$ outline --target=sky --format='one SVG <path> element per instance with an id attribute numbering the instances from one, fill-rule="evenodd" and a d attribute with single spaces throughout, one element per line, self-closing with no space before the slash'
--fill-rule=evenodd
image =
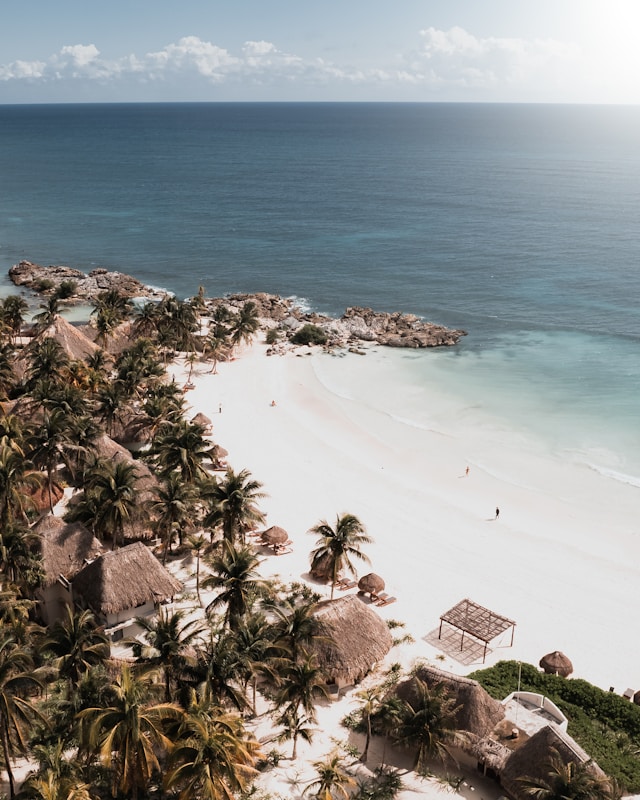
<path id="1" fill-rule="evenodd" d="M 0 103 L 235 101 L 298 101 L 640 103 L 640 0 L 325 0 L 54 0 L 0 0 Z"/>

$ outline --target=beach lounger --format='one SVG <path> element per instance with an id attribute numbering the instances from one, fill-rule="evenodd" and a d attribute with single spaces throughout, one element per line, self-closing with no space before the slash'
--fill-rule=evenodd
<path id="1" fill-rule="evenodd" d="M 377 594 L 373 593 L 370 595 L 372 603 L 379 604 L 384 601 L 389 597 L 388 593 L 382 592 Z"/>
<path id="2" fill-rule="evenodd" d="M 396 601 L 397 599 L 396 597 L 390 596 L 392 597 L 387 596 L 387 597 L 377 602 L 376 605 L 381 607 L 392 603 Z"/>
<path id="3" fill-rule="evenodd" d="M 340 590 L 345 591 L 354 588 L 358 585 L 356 581 L 352 580 L 348 580 L 348 581 L 341 583 L 338 587 Z"/>

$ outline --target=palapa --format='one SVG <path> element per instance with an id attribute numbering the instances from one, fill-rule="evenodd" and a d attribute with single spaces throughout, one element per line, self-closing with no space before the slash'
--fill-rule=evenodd
<path id="1" fill-rule="evenodd" d="M 62 348 L 67 355 L 74 360 L 85 360 L 100 348 L 82 332 L 63 317 L 58 315 L 50 325 L 39 333 L 33 340 L 33 343 L 38 343 L 47 338 L 54 339 Z"/>
<path id="2" fill-rule="evenodd" d="M 375 595 L 381 592 L 385 589 L 385 581 L 378 575 L 374 573 L 370 573 L 360 578 L 358 582 L 358 588 L 363 592 Z"/>
<path id="3" fill-rule="evenodd" d="M 349 595 L 318 603 L 314 609 L 313 616 L 317 623 L 317 633 L 310 645 L 310 649 L 316 656 L 320 667 L 328 683 L 335 683 L 341 686 L 357 683 L 388 653 L 392 645 L 392 637 L 385 622 L 355 595 Z"/>
<path id="4" fill-rule="evenodd" d="M 565 654 L 560 651 L 555 651 L 542 657 L 538 665 L 548 674 L 556 674 L 567 678 L 573 671 L 573 666 L 571 661 Z"/>
<path id="5" fill-rule="evenodd" d="M 182 588 L 182 584 L 167 571 L 153 554 L 144 544 L 138 542 L 114 551 L 106 552 L 79 572 L 73 582 L 73 595 L 79 595 L 94 612 L 103 616 L 138 607 L 150 602 L 156 604 L 174 597 Z"/>
<path id="6" fill-rule="evenodd" d="M 504 718 L 505 714 L 504 708 L 500 702 L 491 697 L 477 681 L 425 665 L 416 670 L 413 677 L 402 682 L 396 687 L 396 692 L 400 698 L 410 703 L 415 684 L 415 677 L 424 682 L 430 689 L 442 684 L 457 708 L 456 715 L 456 728 L 471 735 L 470 741 L 488 736 L 498 722 Z"/>
<path id="7" fill-rule="evenodd" d="M 206 434 L 210 433 L 213 427 L 213 424 L 211 419 L 203 413 L 199 412 L 192 418 L 191 422 L 204 428 Z"/>
<path id="8" fill-rule="evenodd" d="M 261 537 L 262 542 L 270 546 L 284 545 L 289 540 L 289 536 L 286 530 L 277 526 L 273 526 L 262 532 Z"/>
<path id="9" fill-rule="evenodd" d="M 526 800 L 530 795 L 520 779 L 525 776 L 535 781 L 548 779 L 551 759 L 555 751 L 562 764 L 588 764 L 588 768 L 596 776 L 603 777 L 604 773 L 577 744 L 574 740 L 555 726 L 545 726 L 527 740 L 509 756 L 500 774 L 500 781 L 507 794 L 515 800 Z"/>
<path id="10" fill-rule="evenodd" d="M 48 511 L 62 499 L 64 492 L 62 488 L 57 482 L 53 481 L 51 487 L 51 491 L 42 473 L 31 473 L 37 475 L 42 479 L 38 486 L 24 486 L 23 493 L 29 497 L 29 502 L 33 509 L 39 514 Z"/>
<path id="11" fill-rule="evenodd" d="M 39 534 L 45 587 L 53 585 L 61 576 L 68 580 L 72 579 L 85 565 L 87 561 L 92 561 L 105 551 L 101 544 L 86 527 L 79 523 L 66 523 L 62 518 L 52 515 L 48 515 L 39 520 L 33 530 Z"/>

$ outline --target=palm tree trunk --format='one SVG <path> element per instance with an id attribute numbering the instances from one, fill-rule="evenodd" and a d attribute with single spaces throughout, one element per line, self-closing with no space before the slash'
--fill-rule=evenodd
<path id="1" fill-rule="evenodd" d="M 297 757 L 297 743 L 298 737 L 297 732 L 294 732 L 293 739 L 293 747 L 291 759 L 295 761 Z"/>
<path id="2" fill-rule="evenodd" d="M 8 739 L 8 732 L 3 724 L 2 735 L 2 744 L 5 763 L 5 770 L 7 774 L 9 783 L 10 795 L 11 800 L 15 797 L 15 782 L 11 766 L 11 760 L 9 752 Z"/>

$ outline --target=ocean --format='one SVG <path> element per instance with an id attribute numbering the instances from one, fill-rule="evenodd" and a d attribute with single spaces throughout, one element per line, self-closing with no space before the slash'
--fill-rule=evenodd
<path id="1" fill-rule="evenodd" d="M 457 347 L 431 351 L 388 351 L 374 355 L 376 370 L 345 370 L 338 359 L 319 364 L 319 373 L 335 391 L 383 405 L 386 412 L 408 423 L 448 432 L 466 427 L 584 465 L 612 479 L 640 486 L 640 312 L 640 107 L 430 104 L 253 104 L 196 104 L 0 106 L 0 274 L 21 259 L 88 270 L 98 266 L 123 271 L 186 298 L 204 286 L 208 295 L 261 291 L 296 297 L 304 306 L 337 315 L 350 304 L 411 312 L 469 333 Z M 15 291 L 4 277 L 1 292 Z"/>

